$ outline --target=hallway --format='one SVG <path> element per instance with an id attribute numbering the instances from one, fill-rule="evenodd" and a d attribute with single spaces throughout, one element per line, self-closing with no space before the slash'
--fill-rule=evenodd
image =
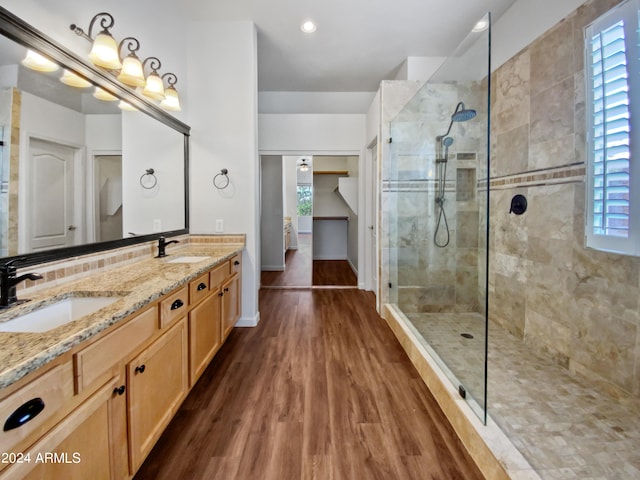
<path id="1" fill-rule="evenodd" d="M 261 271 L 261 287 L 266 288 L 295 287 L 326 286 L 357 287 L 357 276 L 346 260 L 312 260 L 312 234 L 298 234 L 298 248 L 287 250 L 285 257 L 285 271 Z"/>
<path id="2" fill-rule="evenodd" d="M 238 479 L 317 480 L 418 479 L 432 478 L 470 480 L 483 478 L 385 322 L 375 312 L 373 295 L 356 289 L 282 290 L 269 289 L 260 291 L 261 322 L 254 328 L 236 328 L 186 400 L 138 473 L 135 479 Z"/>

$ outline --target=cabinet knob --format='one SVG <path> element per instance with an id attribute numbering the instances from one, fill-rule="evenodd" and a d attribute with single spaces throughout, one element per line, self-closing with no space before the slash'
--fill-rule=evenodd
<path id="1" fill-rule="evenodd" d="M 139 373 L 141 374 L 145 372 L 146 366 L 143 364 L 139 366 L 136 366 L 135 371 L 135 373 Z"/>
<path id="2" fill-rule="evenodd" d="M 177 299 L 172 303 L 170 308 L 171 310 L 175 310 L 183 306 L 184 304 L 184 303 L 181 299 Z"/>
<path id="3" fill-rule="evenodd" d="M 3 430 L 8 431 L 20 427 L 34 418 L 46 407 L 42 399 L 38 397 L 39 398 L 34 398 L 26 402 L 15 410 L 6 420 Z"/>
<path id="4" fill-rule="evenodd" d="M 229 290 L 228 286 L 227 288 L 226 286 L 224 289 L 224 292 L 228 292 Z"/>
<path id="5" fill-rule="evenodd" d="M 121 396 L 122 395 L 124 394 L 126 389 L 125 385 L 121 385 L 121 386 L 114 388 L 113 393 Z"/>
<path id="6" fill-rule="evenodd" d="M 240 263 L 237 259 L 236 261 L 235 259 L 234 264 L 236 266 L 240 265 Z"/>
<path id="7" fill-rule="evenodd" d="M 223 292 L 219 292 L 218 295 L 220 297 L 221 297 L 225 294 Z"/>
<path id="8" fill-rule="evenodd" d="M 205 283 L 203 282 L 201 282 L 197 287 L 197 291 L 201 291 L 206 289 L 207 287 Z"/>

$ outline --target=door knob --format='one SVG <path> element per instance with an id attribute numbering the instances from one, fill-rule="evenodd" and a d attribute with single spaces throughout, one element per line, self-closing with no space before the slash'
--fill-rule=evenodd
<path id="1" fill-rule="evenodd" d="M 68 228 L 69 231 L 73 231 L 76 230 L 77 227 L 74 225 L 69 225 Z"/>

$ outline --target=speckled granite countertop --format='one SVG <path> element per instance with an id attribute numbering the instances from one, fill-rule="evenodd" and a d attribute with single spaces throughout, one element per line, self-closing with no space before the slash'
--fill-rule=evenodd
<path id="1" fill-rule="evenodd" d="M 14 333 L 0 332 L 0 388 L 6 387 L 89 338 L 115 324 L 167 293 L 187 283 L 216 265 L 227 260 L 244 249 L 241 245 L 208 244 L 173 248 L 168 256 L 162 259 L 148 258 L 128 265 L 97 273 L 86 278 L 43 290 L 27 296 L 31 301 L 4 311 L 0 311 L 0 323 L 67 296 L 123 296 L 117 301 L 89 315 L 43 333 Z M 197 263 L 167 263 L 180 256 L 205 256 L 210 258 Z"/>

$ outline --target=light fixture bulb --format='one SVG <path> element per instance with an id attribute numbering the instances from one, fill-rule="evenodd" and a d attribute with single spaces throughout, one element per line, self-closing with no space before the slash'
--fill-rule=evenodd
<path id="1" fill-rule="evenodd" d="M 300 29 L 302 32 L 307 33 L 311 33 L 315 32 L 317 28 L 315 23 L 311 20 L 306 20 L 301 24 Z"/>
<path id="2" fill-rule="evenodd" d="M 53 72 L 58 70 L 59 66 L 55 63 L 46 58 L 38 53 L 28 49 L 26 57 L 22 60 L 22 64 L 26 67 L 36 71 L 43 72 Z"/>
<path id="3" fill-rule="evenodd" d="M 118 70 L 122 68 L 122 65 L 119 59 L 118 46 L 114 38 L 105 30 L 96 36 L 90 53 L 88 58 L 96 65 L 111 70 Z"/>
<path id="4" fill-rule="evenodd" d="M 96 87 L 93 96 L 98 99 L 104 101 L 117 101 L 118 99 L 117 97 L 111 94 L 99 87 Z"/>
<path id="5" fill-rule="evenodd" d="M 301 172 L 305 172 L 309 171 L 310 166 L 306 163 L 306 159 L 303 159 L 300 165 L 299 166 L 299 171 Z"/>
<path id="6" fill-rule="evenodd" d="M 167 110 L 176 111 L 180 111 L 181 109 L 180 103 L 177 90 L 172 86 L 170 86 L 164 90 L 165 97 L 160 104 L 161 107 Z"/>
<path id="7" fill-rule="evenodd" d="M 133 87 L 139 87 L 144 86 L 146 82 L 144 77 L 142 64 L 137 56 L 131 54 L 124 59 L 122 63 L 122 69 L 117 78 L 121 82 Z"/>
<path id="8" fill-rule="evenodd" d="M 145 86 L 142 94 L 154 100 L 160 101 L 164 100 L 165 97 L 163 81 L 156 71 L 154 71 L 147 77 Z"/>
<path id="9" fill-rule="evenodd" d="M 121 100 L 118 106 L 121 110 L 135 112 L 139 110 L 133 106 L 129 103 L 124 101 L 125 100 Z"/>
<path id="10" fill-rule="evenodd" d="M 60 79 L 61 82 L 69 86 L 77 88 L 87 88 L 91 86 L 91 82 L 90 82 L 70 71 L 71 70 L 64 69 L 64 73 Z"/>

